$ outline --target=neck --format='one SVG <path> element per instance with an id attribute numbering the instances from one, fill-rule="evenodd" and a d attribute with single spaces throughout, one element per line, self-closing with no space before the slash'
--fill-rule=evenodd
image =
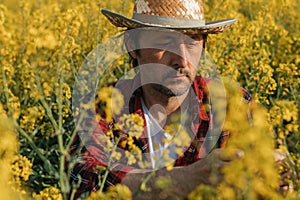
<path id="1" fill-rule="evenodd" d="M 143 87 L 143 91 L 147 91 L 148 92 L 143 92 L 143 99 L 144 101 L 146 106 L 151 114 L 156 120 L 160 125 L 165 125 L 170 123 L 171 117 L 171 116 L 176 114 L 176 113 L 180 112 L 181 108 L 181 106 L 185 106 L 186 99 L 189 91 L 188 91 L 183 94 L 179 96 L 172 96 L 170 97 L 163 94 L 151 87 L 151 85 L 145 85 L 141 87 Z"/>

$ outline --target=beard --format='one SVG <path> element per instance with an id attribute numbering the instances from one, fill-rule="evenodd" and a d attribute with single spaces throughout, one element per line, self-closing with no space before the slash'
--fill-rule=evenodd
<path id="1" fill-rule="evenodd" d="M 183 87 L 181 86 L 180 90 L 175 88 L 176 89 L 171 89 L 163 85 L 155 84 L 153 84 L 153 89 L 164 95 L 168 97 L 180 96 L 184 94 L 189 90 L 190 86 L 190 84 L 186 85 Z"/>
<path id="2" fill-rule="evenodd" d="M 180 96 L 186 93 L 189 89 L 193 81 L 192 76 L 191 74 L 186 71 L 182 70 L 178 71 L 173 70 L 163 76 L 162 81 L 163 84 L 153 84 L 153 89 L 168 97 L 179 96 Z M 168 79 L 178 75 L 183 75 L 187 78 L 184 80 L 176 80 Z"/>

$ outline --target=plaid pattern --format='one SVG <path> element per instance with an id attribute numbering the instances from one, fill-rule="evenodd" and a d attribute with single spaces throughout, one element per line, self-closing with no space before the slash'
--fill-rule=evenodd
<path id="1" fill-rule="evenodd" d="M 101 166 L 106 167 L 109 159 L 104 150 L 105 146 L 99 137 L 108 131 L 113 129 L 113 123 L 107 123 L 103 117 L 98 123 L 93 120 L 95 119 L 89 119 L 84 126 L 91 127 L 95 123 L 99 124 L 92 132 L 90 140 L 83 142 L 79 134 L 76 137 L 71 148 L 70 154 L 74 160 L 78 160 L 72 170 L 70 184 L 79 184 L 74 198 L 78 198 L 82 194 L 87 192 L 96 191 L 100 188 L 101 181 L 104 177 L 105 170 L 97 170 L 97 167 Z M 190 99 L 188 111 L 190 119 L 188 129 L 194 135 L 192 141 L 189 147 L 184 147 L 185 151 L 184 154 L 178 157 L 174 164 L 176 166 L 186 166 L 200 159 L 208 153 L 205 148 L 201 148 L 211 124 L 212 112 L 207 108 L 210 103 L 210 99 L 207 85 L 211 80 L 198 77 L 197 76 L 193 84 L 194 93 L 190 92 Z M 110 186 L 120 183 L 129 171 L 136 167 L 112 162 L 110 170 L 104 182 L 104 191 Z M 140 99 L 142 95 L 142 91 L 140 87 L 130 96 L 124 92 L 125 104 L 129 106 L 124 109 L 128 109 L 130 113 L 136 113 L 145 119 Z M 145 127 L 141 139 L 135 139 L 134 142 L 141 150 L 145 159 L 149 159 L 149 148 L 146 129 Z M 132 80 L 127 80 L 121 84 L 119 90 L 127 92 L 136 87 L 140 80 L 136 78 Z M 220 136 L 218 135 L 216 146 L 217 148 L 224 147 L 229 136 L 228 131 L 223 131 Z M 246 90 L 241 89 L 243 96 L 243 100 L 248 103 L 252 101 L 252 98 Z M 126 139 L 127 134 L 123 132 L 112 131 L 114 136 L 122 136 L 121 143 L 122 139 Z"/>

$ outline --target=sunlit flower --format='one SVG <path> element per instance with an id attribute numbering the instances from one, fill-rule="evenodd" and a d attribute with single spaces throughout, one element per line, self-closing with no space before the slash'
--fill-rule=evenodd
<path id="1" fill-rule="evenodd" d="M 63 200 L 63 198 L 59 189 L 55 187 L 48 187 L 43 190 L 38 194 L 33 193 L 33 199 L 38 200 Z"/>
<path id="2" fill-rule="evenodd" d="M 14 177 L 22 179 L 23 181 L 27 181 L 32 171 L 32 163 L 24 156 L 16 156 L 16 157 L 12 165 L 12 169 L 14 176 Z"/>
<path id="3" fill-rule="evenodd" d="M 105 104 L 101 106 L 104 106 L 105 108 L 105 113 L 107 121 L 111 121 L 112 120 L 114 115 L 119 115 L 122 110 L 124 105 L 124 101 L 123 96 L 120 92 L 120 91 L 112 87 L 103 87 L 98 91 L 98 95 L 96 100 L 96 104 L 103 103 Z"/>
<path id="4" fill-rule="evenodd" d="M 118 123 L 116 124 L 116 128 L 121 130 L 128 134 L 130 135 L 128 136 L 139 138 L 142 134 L 144 130 L 144 122 L 142 117 L 137 114 L 125 114 L 121 116 Z"/>
<path id="5" fill-rule="evenodd" d="M 124 185 L 117 184 L 116 186 L 111 186 L 106 193 L 104 193 L 100 191 L 96 192 L 92 192 L 86 199 L 87 200 L 105 200 L 110 199 L 127 200 L 131 200 L 132 198 L 132 194 L 128 187 Z"/>

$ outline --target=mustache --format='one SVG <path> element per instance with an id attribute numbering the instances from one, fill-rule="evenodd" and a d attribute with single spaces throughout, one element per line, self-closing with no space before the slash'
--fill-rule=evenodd
<path id="1" fill-rule="evenodd" d="M 176 68 L 168 71 L 163 77 L 163 79 L 166 79 L 170 77 L 179 76 L 183 75 L 186 76 L 191 79 L 191 75 L 189 71 L 184 69 L 184 68 L 177 67 L 177 70 Z"/>

